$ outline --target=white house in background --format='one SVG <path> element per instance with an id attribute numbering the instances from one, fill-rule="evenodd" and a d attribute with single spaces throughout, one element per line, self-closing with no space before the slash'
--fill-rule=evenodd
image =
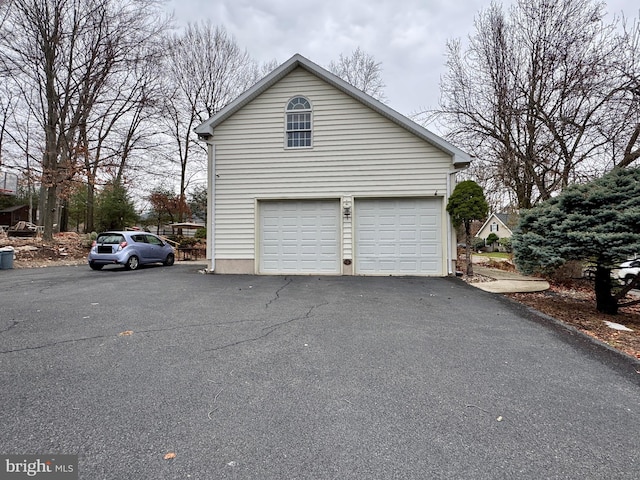
<path id="1" fill-rule="evenodd" d="M 208 147 L 208 194 L 207 257 L 210 271 L 217 273 L 263 274 L 400 275 L 443 276 L 452 273 L 456 239 L 446 209 L 446 202 L 455 184 L 455 174 L 470 164 L 469 155 L 300 55 L 295 55 L 195 130 Z"/>
<path id="2" fill-rule="evenodd" d="M 481 238 L 486 240 L 490 234 L 494 233 L 500 238 L 511 238 L 513 233 L 512 230 L 518 223 L 518 214 L 492 213 L 478 231 L 476 237 Z"/>

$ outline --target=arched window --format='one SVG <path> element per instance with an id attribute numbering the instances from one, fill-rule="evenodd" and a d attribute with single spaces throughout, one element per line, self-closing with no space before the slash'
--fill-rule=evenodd
<path id="1" fill-rule="evenodd" d="M 310 102 L 305 98 L 301 96 L 297 96 L 290 100 L 286 108 L 286 142 L 287 148 L 303 148 L 312 146 L 312 123 L 311 118 L 312 110 Z"/>

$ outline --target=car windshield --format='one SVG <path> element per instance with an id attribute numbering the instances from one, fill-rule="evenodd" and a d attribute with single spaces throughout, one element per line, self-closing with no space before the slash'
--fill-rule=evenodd
<path id="1" fill-rule="evenodd" d="M 100 244 L 119 244 L 123 242 L 125 238 L 121 235 L 117 234 L 102 234 L 97 237 L 97 238 L 96 242 Z"/>

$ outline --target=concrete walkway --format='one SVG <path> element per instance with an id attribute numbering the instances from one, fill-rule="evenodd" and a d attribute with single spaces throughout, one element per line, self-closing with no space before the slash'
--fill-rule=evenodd
<path id="1" fill-rule="evenodd" d="M 524 276 L 515 272 L 510 272 L 486 267 L 479 265 L 474 265 L 473 269 L 475 274 L 494 279 L 493 281 L 470 283 L 470 285 L 485 291 L 493 293 L 526 293 L 543 291 L 549 289 L 549 283 L 542 279 L 536 277 Z"/>

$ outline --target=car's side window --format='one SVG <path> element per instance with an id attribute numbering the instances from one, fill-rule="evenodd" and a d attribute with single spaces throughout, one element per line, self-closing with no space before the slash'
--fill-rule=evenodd
<path id="1" fill-rule="evenodd" d="M 132 235 L 131 239 L 132 238 L 134 242 L 143 243 L 145 242 L 145 236 L 141 235 Z"/>
<path id="2" fill-rule="evenodd" d="M 146 235 L 146 241 L 151 244 L 159 246 L 162 246 L 163 244 L 161 240 L 156 237 L 150 235 Z"/>

